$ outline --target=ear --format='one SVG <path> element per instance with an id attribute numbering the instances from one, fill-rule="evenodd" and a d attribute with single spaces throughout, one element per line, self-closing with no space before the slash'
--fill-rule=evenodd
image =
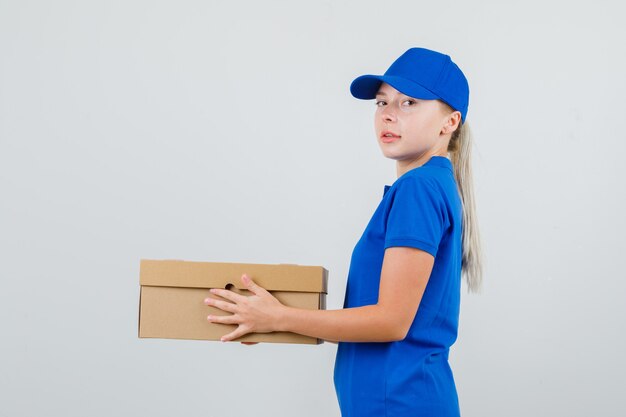
<path id="1" fill-rule="evenodd" d="M 458 127 L 460 123 L 461 119 L 461 113 L 458 111 L 454 111 L 448 115 L 444 124 L 441 130 L 442 135 L 450 134 L 455 131 Z"/>

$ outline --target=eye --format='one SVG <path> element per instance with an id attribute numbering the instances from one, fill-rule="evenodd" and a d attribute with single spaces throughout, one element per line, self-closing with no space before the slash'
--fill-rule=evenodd
<path id="1" fill-rule="evenodd" d="M 382 100 L 377 100 L 375 103 L 376 106 L 378 107 L 382 107 L 383 103 L 386 103 Z"/>
<path id="2" fill-rule="evenodd" d="M 417 101 L 410 99 L 408 99 L 402 102 L 404 103 L 401 104 L 411 106 L 417 103 L 415 102 Z"/>

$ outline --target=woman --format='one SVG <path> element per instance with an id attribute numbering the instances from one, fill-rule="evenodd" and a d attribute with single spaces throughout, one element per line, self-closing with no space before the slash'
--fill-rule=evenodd
<path id="1" fill-rule="evenodd" d="M 383 75 L 365 75 L 354 79 L 350 88 L 353 96 L 360 99 L 376 99 L 375 129 L 380 147 L 385 157 L 396 160 L 398 178 L 391 186 L 385 185 L 382 199 L 352 254 L 344 306 L 338 310 L 306 310 L 286 307 L 244 275 L 241 280 L 254 295 L 247 297 L 225 290 L 211 290 L 227 301 L 206 299 L 206 303 L 233 314 L 228 316 L 208 316 L 210 322 L 239 325 L 222 341 L 230 341 L 250 332 L 289 331 L 338 343 L 334 380 L 342 416 L 460 416 L 454 379 L 448 361 L 449 349 L 457 337 L 462 272 L 466 277 L 469 290 L 478 290 L 481 282 L 482 268 L 479 237 L 474 206 L 470 164 L 470 135 L 466 120 L 469 97 L 469 85 L 461 70 L 447 55 L 423 48 L 411 48 L 398 58 Z"/>

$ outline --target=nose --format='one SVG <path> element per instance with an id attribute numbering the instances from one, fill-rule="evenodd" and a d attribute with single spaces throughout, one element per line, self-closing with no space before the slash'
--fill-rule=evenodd
<path id="1" fill-rule="evenodd" d="M 393 122 L 396 120 L 396 116 L 394 111 L 392 110 L 392 106 L 388 105 L 389 106 L 384 107 L 381 113 L 382 120 L 386 123 L 389 122 Z"/>

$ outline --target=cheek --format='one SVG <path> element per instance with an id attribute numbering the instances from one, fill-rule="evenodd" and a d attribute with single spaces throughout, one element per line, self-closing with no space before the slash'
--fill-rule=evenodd
<path id="1" fill-rule="evenodd" d="M 384 126 L 384 124 L 382 119 L 377 113 L 375 116 L 374 123 L 374 127 L 378 130 L 382 129 Z"/>
<path id="2" fill-rule="evenodd" d="M 405 119 L 400 126 L 402 126 L 402 130 L 406 135 L 417 139 L 421 141 L 427 140 L 438 137 L 439 131 L 436 124 L 431 122 L 433 120 L 427 120 L 423 118 L 415 117 L 416 118 Z"/>
<path id="3" fill-rule="evenodd" d="M 411 124 L 412 128 L 417 131 L 421 131 L 425 133 L 430 132 L 436 129 L 437 120 L 425 113 L 420 114 L 415 114 L 411 117 L 406 119 L 407 122 Z"/>

